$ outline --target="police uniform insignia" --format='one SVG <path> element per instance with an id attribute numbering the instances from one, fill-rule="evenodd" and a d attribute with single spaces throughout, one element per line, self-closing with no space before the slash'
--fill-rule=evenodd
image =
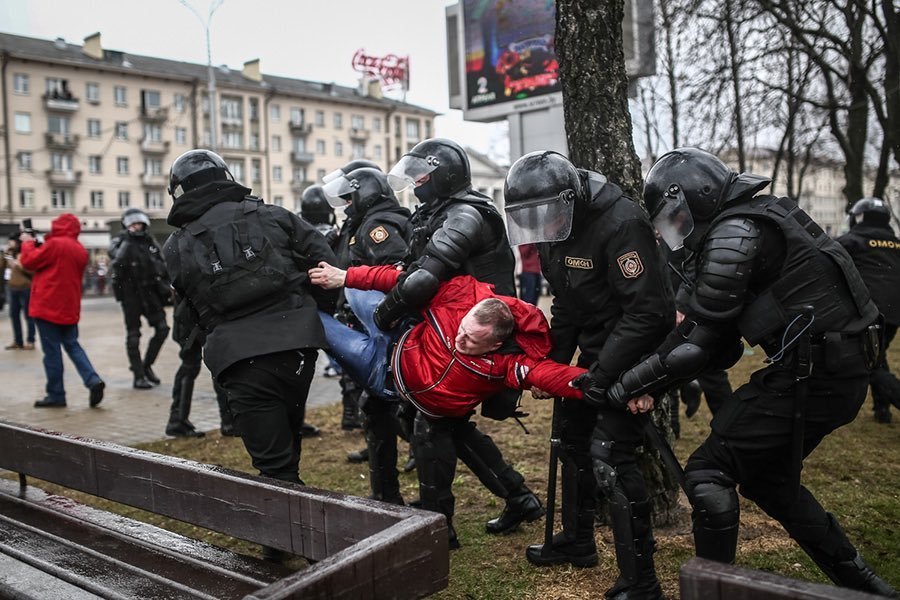
<path id="1" fill-rule="evenodd" d="M 378 226 L 369 232 L 369 236 L 373 241 L 374 243 L 379 244 L 385 241 L 389 236 L 388 232 L 384 226 Z"/>
<path id="2" fill-rule="evenodd" d="M 592 259 L 588 258 L 573 257 L 567 256 L 565 258 L 565 265 L 570 268 L 582 269 L 589 270 L 593 269 L 593 263 Z"/>
<path id="3" fill-rule="evenodd" d="M 618 264 L 622 273 L 625 278 L 632 279 L 636 278 L 644 271 L 644 267 L 640 258 L 640 257 L 636 251 L 631 251 L 617 258 Z"/>
<path id="4" fill-rule="evenodd" d="M 353 236 L 351 236 L 350 241 L 349 239 L 348 245 L 354 245 L 356 242 L 355 235 Z"/>

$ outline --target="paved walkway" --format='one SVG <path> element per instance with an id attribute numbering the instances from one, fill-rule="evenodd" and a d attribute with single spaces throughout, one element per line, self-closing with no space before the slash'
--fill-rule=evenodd
<path id="1" fill-rule="evenodd" d="M 7 307 L 0 311 L 0 419 L 22 424 L 129 445 L 163 439 L 171 400 L 171 388 L 174 375 L 179 365 L 177 344 L 169 339 L 164 346 L 154 370 L 163 382 L 152 390 L 136 390 L 132 388 L 132 375 L 128 368 L 124 345 L 125 333 L 121 309 L 112 297 L 90 297 L 83 300 L 80 328 L 80 341 L 97 371 L 107 384 L 102 404 L 92 410 L 88 405 L 88 393 L 68 357 L 64 358 L 67 408 L 34 408 L 33 403 L 44 396 L 45 381 L 39 339 L 35 351 L 5 351 L 1 349 L 12 341 L 12 330 Z M 207 431 L 219 428 L 218 408 L 209 373 L 205 368 L 197 379 L 190 419 L 199 430 Z M 324 362 L 323 356 L 317 363 L 317 373 L 310 392 L 308 406 L 321 406 L 341 401 L 337 379 L 326 379 L 320 375 Z M 152 334 L 152 329 L 145 327 L 141 341 L 142 350 Z"/>

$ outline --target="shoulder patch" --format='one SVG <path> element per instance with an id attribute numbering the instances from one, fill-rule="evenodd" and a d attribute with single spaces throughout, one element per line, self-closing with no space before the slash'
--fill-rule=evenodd
<path id="1" fill-rule="evenodd" d="M 622 273 L 625 278 L 632 279 L 636 278 L 642 274 L 644 270 L 644 267 L 640 258 L 640 257 L 636 251 L 631 251 L 617 258 L 618 264 Z"/>
<path id="2" fill-rule="evenodd" d="M 585 258 L 565 256 L 565 265 L 570 268 L 582 269 L 589 270 L 593 270 L 593 262 L 591 258 Z"/>
<path id="3" fill-rule="evenodd" d="M 368 235 L 372 239 L 374 243 L 379 244 L 385 241 L 389 236 L 388 232 L 384 226 L 379 225 L 379 226 L 371 230 Z"/>

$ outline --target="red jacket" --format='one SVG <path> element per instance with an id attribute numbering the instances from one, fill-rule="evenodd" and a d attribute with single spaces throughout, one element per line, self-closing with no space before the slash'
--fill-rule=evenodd
<path id="1" fill-rule="evenodd" d="M 82 278 L 88 259 L 87 251 L 77 239 L 81 228 L 78 219 L 70 213 L 64 213 L 52 221 L 50 233 L 45 236 L 45 243 L 36 247 L 34 241 L 23 242 L 20 258 L 21 267 L 34 273 L 32 281 L 29 309 L 29 316 L 61 325 L 77 324 L 80 318 Z"/>
<path id="2" fill-rule="evenodd" d="M 570 387 L 567 383 L 587 370 L 560 364 L 546 358 L 552 347 L 547 320 L 540 310 L 515 298 L 495 294 L 492 286 L 466 275 L 456 277 L 441 285 L 437 293 L 421 314 L 426 318 L 406 333 L 395 349 L 392 361 L 397 389 L 428 416 L 465 416 L 484 400 L 500 392 L 506 387 L 521 389 L 535 386 L 556 396 L 583 398 L 580 390 Z M 516 323 L 514 340 L 522 352 L 514 353 L 494 352 L 477 356 L 462 355 L 455 350 L 455 340 L 461 320 L 477 302 L 494 296 L 509 305 Z M 392 266 L 352 267 L 347 270 L 346 287 L 390 291 L 401 273 Z"/>

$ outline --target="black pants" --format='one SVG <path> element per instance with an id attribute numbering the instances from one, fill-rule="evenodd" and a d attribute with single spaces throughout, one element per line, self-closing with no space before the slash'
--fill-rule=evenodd
<path id="1" fill-rule="evenodd" d="M 310 385 L 314 374 L 317 352 L 313 349 L 302 349 L 258 356 L 238 362 L 218 375 L 218 382 L 227 393 L 228 405 L 254 467 L 263 475 L 281 480 L 302 483 L 299 474 L 301 447 L 300 430 Z"/>
<path id="2" fill-rule="evenodd" d="M 133 290 L 123 294 L 121 302 L 126 330 L 126 349 L 130 368 L 136 377 L 143 377 L 145 368 L 150 366 L 155 362 L 160 350 L 170 331 L 166 321 L 166 317 L 163 307 L 154 297 L 142 297 L 139 290 Z M 140 351 L 141 321 L 142 315 L 154 329 L 154 333 L 143 356 Z"/>
<path id="3" fill-rule="evenodd" d="M 733 391 L 726 371 L 721 369 L 704 371 L 697 379 L 705 397 L 711 413 L 715 415 L 731 395 Z"/>

